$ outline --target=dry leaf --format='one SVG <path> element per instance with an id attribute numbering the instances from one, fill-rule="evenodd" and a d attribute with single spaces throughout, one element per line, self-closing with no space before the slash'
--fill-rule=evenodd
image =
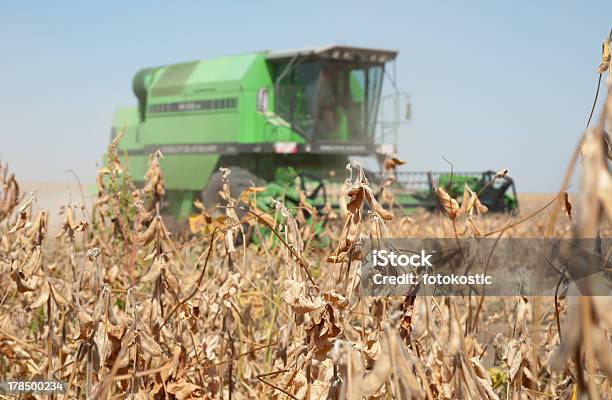
<path id="1" fill-rule="evenodd" d="M 455 219 L 459 210 L 459 206 L 457 201 L 448 194 L 444 188 L 438 186 L 437 191 L 438 198 L 441 204 L 446 211 L 450 219 L 453 220 Z"/>

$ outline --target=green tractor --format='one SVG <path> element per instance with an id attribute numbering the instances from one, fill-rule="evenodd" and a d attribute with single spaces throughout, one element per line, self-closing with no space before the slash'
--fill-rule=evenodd
<path id="1" fill-rule="evenodd" d="M 194 211 L 193 201 L 198 197 L 209 208 L 219 201 L 218 195 L 222 182 L 220 166 L 232 169 L 230 182 L 232 195 L 237 197 L 243 190 L 252 185 L 266 185 L 266 193 L 297 203 L 300 191 L 304 191 L 314 206 L 323 207 L 327 202 L 336 203 L 338 198 L 333 188 L 346 176 L 345 165 L 354 157 L 367 157 L 380 166 L 385 158 L 395 153 L 399 125 L 400 103 L 404 95 L 395 90 L 388 96 L 382 96 L 384 77 L 396 88 L 395 77 L 385 67 L 396 59 L 397 51 L 341 46 L 325 46 L 315 48 L 287 51 L 266 51 L 142 69 L 134 77 L 133 90 L 138 102 L 138 106 L 118 109 L 113 120 L 112 139 L 120 130 L 125 129 L 119 144 L 120 154 L 127 154 L 130 174 L 136 179 L 144 176 L 150 154 L 160 150 L 164 157 L 161 162 L 166 184 L 166 198 L 170 213 L 182 220 Z M 399 204 L 408 207 L 428 205 L 427 193 L 412 192 L 398 182 Z M 384 105 L 391 105 L 393 117 L 389 122 L 384 120 Z M 376 174 L 371 173 L 373 183 L 377 183 Z M 382 120 L 377 119 L 380 109 Z M 287 183 L 294 185 L 287 190 Z"/>

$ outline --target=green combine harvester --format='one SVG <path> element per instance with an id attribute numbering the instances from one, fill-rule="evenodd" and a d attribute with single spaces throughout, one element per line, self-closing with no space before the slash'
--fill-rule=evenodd
<path id="1" fill-rule="evenodd" d="M 265 196 L 298 203 L 300 190 L 304 192 L 312 204 L 318 207 L 337 202 L 338 194 L 333 191 L 346 176 L 345 165 L 355 157 L 369 158 L 371 165 L 381 166 L 385 158 L 395 154 L 400 122 L 400 104 L 406 96 L 396 90 L 394 69 L 385 68 L 398 56 L 396 51 L 342 46 L 325 46 L 315 48 L 287 51 L 265 51 L 143 69 L 134 76 L 133 89 L 138 106 L 118 109 L 113 119 L 112 138 L 122 129 L 126 129 L 119 145 L 119 152 L 128 156 L 129 173 L 137 180 L 145 175 L 149 155 L 159 150 L 164 156 L 161 162 L 166 184 L 166 199 L 170 213 L 182 220 L 194 212 L 193 202 L 197 197 L 210 209 L 220 200 L 221 178 L 220 167 L 231 168 L 231 193 L 236 197 L 250 185 L 266 186 Z M 456 196 L 462 194 L 463 182 L 457 190 L 457 181 L 443 183 L 445 174 L 428 173 L 429 187 L 411 189 L 410 174 L 400 174 L 394 188 L 398 205 L 407 208 L 419 207 L 436 208 L 434 186 L 444 184 Z M 514 211 L 518 208 L 512 180 L 508 177 L 502 185 L 489 185 L 481 195 L 492 211 Z M 491 176 L 488 172 L 463 176 L 474 191 L 484 187 Z M 385 77 L 392 89 L 389 95 L 382 96 Z M 368 170 L 372 184 L 379 182 L 380 174 Z M 385 107 L 391 107 L 392 118 L 385 120 Z"/>

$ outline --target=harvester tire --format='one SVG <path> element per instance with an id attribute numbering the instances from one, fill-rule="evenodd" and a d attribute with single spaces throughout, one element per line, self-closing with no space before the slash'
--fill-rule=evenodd
<path id="1" fill-rule="evenodd" d="M 217 216 L 225 213 L 225 208 L 228 204 L 219 194 L 223 188 L 222 172 L 218 171 L 212 174 L 207 185 L 201 193 L 201 199 L 205 207 L 211 211 L 213 216 Z M 231 198 L 238 199 L 243 191 L 252 186 L 264 186 L 266 182 L 249 171 L 241 167 L 234 166 L 230 166 L 231 173 L 229 177 L 230 190 Z M 245 203 L 237 202 L 235 209 L 238 218 L 241 219 L 247 213 L 240 207 L 246 207 Z M 243 238 L 239 237 L 236 244 L 241 244 Z M 247 232 L 248 225 L 244 223 L 243 230 Z"/>
<path id="2" fill-rule="evenodd" d="M 263 180 L 244 168 L 234 166 L 230 166 L 231 173 L 229 177 L 230 193 L 233 198 L 237 199 L 243 191 L 252 186 L 257 186 L 266 185 Z M 227 204 L 220 195 L 223 188 L 222 173 L 220 170 L 212 174 L 207 185 L 202 192 L 201 199 L 206 208 L 213 210 L 219 210 L 224 211 L 218 206 L 225 207 Z M 243 212 L 237 207 L 237 212 L 240 217 Z"/>

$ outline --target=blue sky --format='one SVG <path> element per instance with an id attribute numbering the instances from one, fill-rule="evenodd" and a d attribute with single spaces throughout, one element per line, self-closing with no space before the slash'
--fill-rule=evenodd
<path id="1" fill-rule="evenodd" d="M 315 1 L 302 2 L 243 1 L 225 2 L 162 2 L 148 1 L 110 2 L 1 2 L 0 7 L 0 160 L 8 161 L 23 180 L 70 180 L 67 169 L 74 169 L 84 181 L 93 181 L 97 163 L 107 144 L 114 107 L 135 104 L 130 84 L 134 73 L 142 67 L 266 49 L 292 48 L 334 43 L 398 49 L 397 72 L 400 88 L 412 96 L 413 120 L 401 129 L 400 154 L 411 170 L 447 169 L 442 155 L 452 161 L 458 171 L 508 168 L 516 180 L 519 191 L 546 192 L 557 190 L 569 156 L 588 116 L 594 92 L 601 42 L 612 26 L 612 16 L 608 2 L 455 2 Z"/>

